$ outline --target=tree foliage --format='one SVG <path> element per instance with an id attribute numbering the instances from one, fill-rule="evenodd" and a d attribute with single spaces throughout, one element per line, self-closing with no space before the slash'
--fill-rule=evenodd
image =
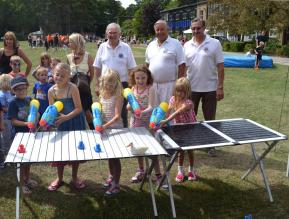
<path id="1" fill-rule="evenodd" d="M 241 35 L 242 34 L 249 34 L 257 31 L 258 32 L 262 30 L 269 30 L 272 28 L 277 28 L 280 30 L 282 30 L 289 27 L 289 22 L 288 18 L 289 10 L 289 6 L 288 2 L 282 1 L 244 0 L 209 0 L 209 5 L 210 15 L 208 19 L 208 23 L 210 30 L 219 31 L 227 31 L 231 34 Z"/>

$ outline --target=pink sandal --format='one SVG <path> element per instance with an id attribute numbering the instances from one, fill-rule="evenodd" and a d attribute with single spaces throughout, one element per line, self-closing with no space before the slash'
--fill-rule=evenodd
<path id="1" fill-rule="evenodd" d="M 82 180 L 78 180 L 75 182 L 71 181 L 71 183 L 74 187 L 74 188 L 78 189 L 82 189 L 86 187 L 86 185 Z"/>
<path id="2" fill-rule="evenodd" d="M 62 182 L 57 181 L 53 181 L 48 187 L 48 190 L 51 191 L 55 191 L 59 189 L 63 184 L 65 182 L 61 181 Z"/>

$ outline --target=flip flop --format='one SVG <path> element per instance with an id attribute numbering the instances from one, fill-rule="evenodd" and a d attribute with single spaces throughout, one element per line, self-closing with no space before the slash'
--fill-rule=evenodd
<path id="1" fill-rule="evenodd" d="M 55 191 L 60 188 L 63 184 L 64 182 L 63 181 L 59 182 L 59 180 L 56 184 L 55 181 L 54 181 L 48 186 L 48 190 L 51 191 Z"/>
<path id="2" fill-rule="evenodd" d="M 86 187 L 86 185 L 82 180 L 78 180 L 75 182 L 71 181 L 71 183 L 74 187 L 74 188 L 78 189 L 82 189 Z"/>

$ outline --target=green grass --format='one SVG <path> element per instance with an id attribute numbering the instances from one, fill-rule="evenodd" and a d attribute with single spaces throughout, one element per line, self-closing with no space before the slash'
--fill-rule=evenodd
<path id="1" fill-rule="evenodd" d="M 195 156 L 196 170 L 200 177 L 199 181 L 193 183 L 187 182 L 180 184 L 174 183 L 174 177 L 176 173 L 176 164 L 172 167 L 171 178 L 178 218 L 241 218 L 250 213 L 255 218 L 289 218 L 289 179 L 285 177 L 288 153 L 288 141 L 279 143 L 264 160 L 265 167 L 271 186 L 274 202 L 270 204 L 258 167 L 244 182 L 240 179 L 252 160 L 251 151 L 249 145 L 245 145 L 237 147 L 225 147 L 218 150 L 218 156 L 210 159 L 204 151 L 196 151 Z M 104 198 L 101 185 L 107 174 L 107 161 L 90 161 L 80 166 L 79 176 L 86 181 L 88 187 L 82 191 L 76 191 L 67 184 L 54 193 L 48 192 L 46 188 L 56 176 L 56 169 L 44 164 L 38 165 L 32 165 L 32 177 L 39 181 L 40 187 L 35 190 L 31 196 L 22 200 L 20 206 L 22 218 L 59 218 L 63 219 L 80 218 L 153 218 L 153 211 L 147 184 L 144 191 L 140 192 L 137 185 L 130 184 L 129 180 L 136 168 L 136 159 L 131 159 L 122 160 L 121 193 L 113 198 Z M 218 102 L 217 119 L 242 117 L 251 119 L 288 135 L 289 131 L 289 97 L 287 89 L 281 122 L 279 127 L 280 115 L 288 69 L 287 66 L 277 65 L 272 69 L 255 71 L 251 69 L 225 68 L 225 100 Z M 0 218 L 15 218 L 15 170 L 12 166 L 0 172 Z M 168 192 L 162 191 L 155 194 L 160 218 L 171 218 L 171 213 Z M 39 65 L 39 55 L 44 49 L 30 49 L 22 42 L 22 47 L 31 59 L 34 66 Z M 145 48 L 136 46 L 133 50 L 138 64 L 143 63 Z M 51 55 L 65 60 L 65 52 L 61 50 L 56 52 L 51 49 Z M 64 181 L 69 183 L 71 176 L 71 169 L 66 167 Z M 87 49 L 94 57 L 96 50 L 96 44 L 88 44 Z M 265 147 L 261 145 L 257 147 L 258 152 L 262 152 Z M 197 119 L 202 120 L 201 112 Z M 29 77 L 31 84 L 33 84 L 33 78 Z"/>

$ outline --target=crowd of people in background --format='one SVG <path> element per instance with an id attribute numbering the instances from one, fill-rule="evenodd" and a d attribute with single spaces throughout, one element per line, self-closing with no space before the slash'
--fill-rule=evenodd
<path id="1" fill-rule="evenodd" d="M 161 121 L 160 126 L 170 122 L 179 123 L 188 123 L 197 121 L 198 106 L 201 100 L 203 113 L 206 120 L 214 120 L 216 115 L 217 101 L 224 99 L 224 60 L 220 42 L 205 34 L 205 22 L 199 18 L 192 20 L 191 26 L 193 38 L 188 41 L 184 38 L 180 41 L 169 36 L 169 29 L 167 23 L 163 20 L 159 20 L 154 24 L 155 38 L 148 44 L 142 65 L 137 65 L 130 45 L 122 40 L 120 26 L 115 23 L 109 24 L 106 29 L 106 40 L 100 44 L 94 60 L 85 48 L 85 42 L 95 40 L 93 35 L 74 33 L 70 35 L 50 34 L 43 38 L 29 35 L 28 40 L 30 47 L 45 46 L 46 51 L 39 56 L 39 65 L 31 72 L 35 80 L 32 94 L 28 95 L 28 84 L 27 77 L 30 73 L 32 64 L 29 58 L 20 47 L 14 33 L 8 31 L 4 37 L 4 47 L 0 51 L 0 127 L 7 141 L 1 144 L 0 159 L 2 168 L 4 159 L 10 147 L 11 141 L 17 132 L 29 132 L 27 125 L 28 108 L 32 98 L 39 100 L 41 106 L 39 111 L 40 116 L 48 106 L 59 100 L 64 103 L 64 107 L 55 123 L 57 130 L 62 131 L 82 130 L 88 128 L 94 130 L 91 107 L 92 99 L 91 83 L 95 80 L 96 86 L 95 93 L 102 105 L 103 129 L 114 128 L 149 126 L 149 119 L 153 108 L 164 102 L 169 103 L 169 109 L 165 119 Z M 58 162 L 52 164 L 57 170 L 57 178 L 50 183 L 47 190 L 54 191 L 60 188 L 63 184 L 64 167 L 68 164 L 72 164 L 72 185 L 79 190 L 86 186 L 85 182 L 78 177 L 79 162 Z M 121 163 L 119 159 L 109 159 L 108 163 L 109 171 L 104 186 L 108 188 L 105 194 L 110 196 L 120 192 Z M 22 189 L 24 194 L 30 194 L 32 189 L 39 184 L 30 178 L 30 165 L 22 165 L 21 174 Z M 131 111 L 131 107 L 123 97 L 122 91 L 130 86 L 141 108 L 141 114 L 136 116 L 132 111 L 128 120 L 128 111 Z M 61 46 L 67 46 L 71 51 L 63 62 L 55 57 L 51 57 L 48 52 L 50 47 L 57 48 Z M 133 183 L 140 182 L 144 176 L 144 159 L 138 159 L 137 171 L 131 179 Z M 189 151 L 188 181 L 193 181 L 197 179 L 197 174 L 194 168 L 194 162 L 193 151 Z M 185 180 L 184 163 L 184 154 L 180 153 L 176 181 L 180 183 Z M 154 168 L 157 183 L 161 179 L 162 175 L 158 159 L 156 158 Z M 216 156 L 216 151 L 212 147 L 208 152 L 210 156 Z M 21 72 L 22 59 L 26 65 L 26 72 Z"/>

